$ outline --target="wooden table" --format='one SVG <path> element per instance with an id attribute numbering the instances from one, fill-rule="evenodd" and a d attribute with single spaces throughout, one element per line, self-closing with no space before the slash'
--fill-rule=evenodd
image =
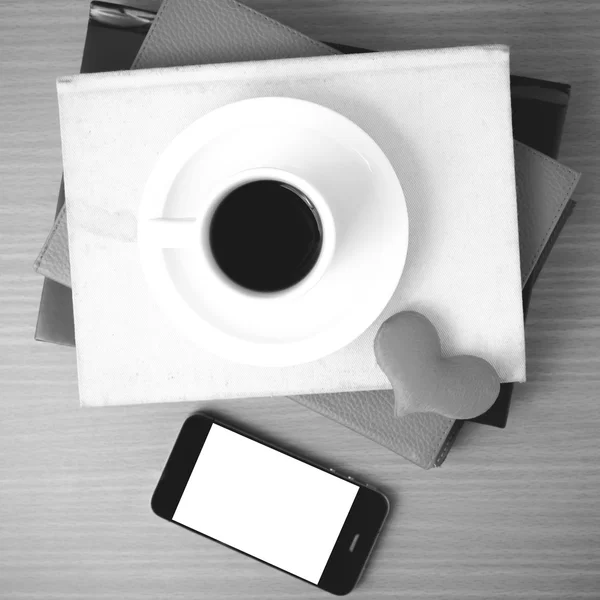
<path id="1" fill-rule="evenodd" d="M 426 472 L 364 438 L 283 398 L 218 403 L 219 412 L 301 453 L 374 483 L 390 494 L 395 509 L 355 598 L 501 599 L 600 598 L 600 203 L 600 5 L 597 1 L 467 0 L 335 0 L 252 0 L 247 3 L 319 39 L 382 49 L 404 49 L 486 43 L 510 44 L 513 72 L 569 82 L 574 86 L 560 159 L 585 174 L 576 194 L 577 205 L 536 286 L 527 327 L 528 383 L 517 388 L 507 430 L 467 424 L 442 469 Z M 180 404 L 79 410 L 74 350 L 33 342 L 42 280 L 31 269 L 52 222 L 61 166 L 54 77 L 77 72 L 85 31 L 87 1 L 1 0 L 0 11 L 0 403 L 0 597 L 53 599 L 322 598 L 323 592 L 154 517 L 148 505 L 152 490 L 182 421 L 198 405 Z"/>

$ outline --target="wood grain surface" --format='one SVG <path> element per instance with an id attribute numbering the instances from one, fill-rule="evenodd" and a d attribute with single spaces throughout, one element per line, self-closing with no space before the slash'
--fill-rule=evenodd
<path id="1" fill-rule="evenodd" d="M 308 34 L 324 40 L 382 49 L 405 49 L 486 43 L 510 44 L 513 73 L 567 81 L 574 87 L 560 160 L 585 174 L 575 195 L 578 204 L 536 285 L 527 326 L 528 383 L 517 388 L 507 430 L 467 424 L 442 469 L 425 472 L 373 443 L 285 399 L 258 399 L 207 404 L 217 413 L 298 452 L 377 485 L 389 494 L 393 503 L 392 517 L 354 598 L 526 599 L 600 598 L 600 107 L 600 5 L 597 1 L 469 0 L 248 0 L 248 4 Z M 52 222 L 61 168 L 55 77 L 78 71 L 88 5 L 82 0 L 2 0 L 0 7 L 0 543 L 0 598 L 103 599 L 323 598 L 324 592 L 153 517 L 149 505 L 150 495 L 182 421 L 199 404 L 157 405 L 82 410 L 78 408 L 75 351 L 33 341 L 42 280 L 31 269 Z"/>

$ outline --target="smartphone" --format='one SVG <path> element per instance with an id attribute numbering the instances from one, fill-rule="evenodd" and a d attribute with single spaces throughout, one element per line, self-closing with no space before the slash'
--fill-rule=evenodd
<path id="1" fill-rule="evenodd" d="M 383 494 L 370 486 L 298 457 L 213 418 L 196 413 L 184 422 L 153 495 L 151 505 L 156 515 L 211 539 L 337 595 L 348 594 L 357 583 L 389 511 L 389 502 Z"/>

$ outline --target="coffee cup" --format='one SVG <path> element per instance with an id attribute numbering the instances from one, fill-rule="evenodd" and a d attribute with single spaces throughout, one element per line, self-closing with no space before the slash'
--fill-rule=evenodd
<path id="1" fill-rule="evenodd" d="M 195 249 L 198 266 L 211 283 L 225 287 L 232 293 L 260 300 L 288 299 L 297 298 L 310 290 L 325 273 L 335 252 L 336 231 L 333 215 L 326 199 L 317 187 L 300 175 L 278 168 L 261 167 L 242 170 L 219 181 L 199 204 L 196 215 L 183 218 L 164 217 L 148 221 L 146 231 L 147 241 L 157 247 Z"/>

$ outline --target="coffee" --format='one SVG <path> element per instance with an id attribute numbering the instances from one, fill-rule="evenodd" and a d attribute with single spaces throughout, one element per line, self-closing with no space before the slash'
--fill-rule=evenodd
<path id="1" fill-rule="evenodd" d="M 273 180 L 260 180 L 244 184 L 228 193 L 217 206 L 210 224 L 209 235 L 210 248 L 217 264 L 224 274 L 234 282 L 248 289 L 261 292 L 272 292 L 284 290 L 300 282 L 315 266 L 322 248 L 322 227 L 318 214 L 308 198 L 299 190 L 288 184 Z"/>

